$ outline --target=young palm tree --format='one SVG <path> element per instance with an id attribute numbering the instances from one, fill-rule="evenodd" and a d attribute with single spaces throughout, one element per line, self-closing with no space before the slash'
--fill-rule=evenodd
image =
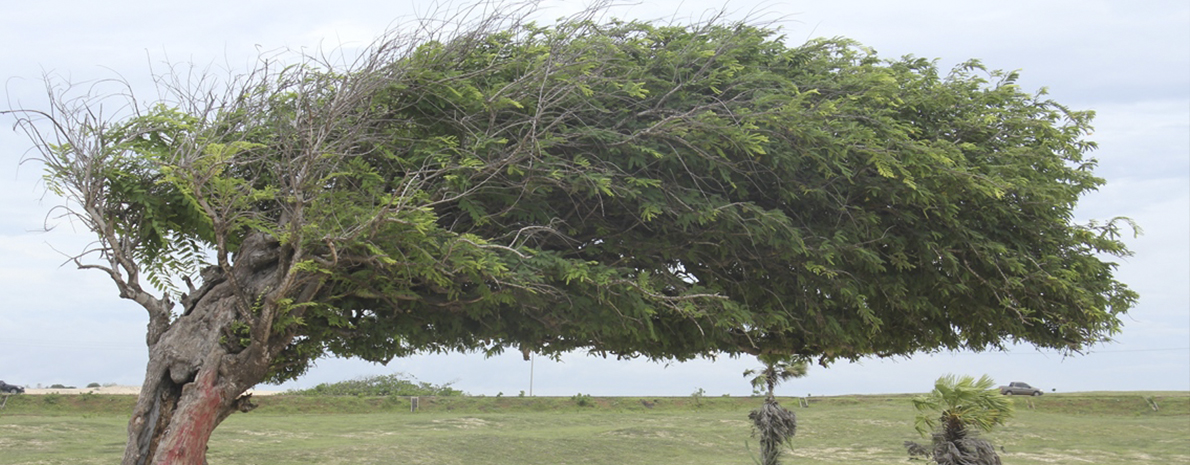
<path id="1" fill-rule="evenodd" d="M 767 388 L 767 399 L 774 398 L 774 386 L 790 379 L 804 377 L 808 370 L 808 364 L 805 360 L 797 359 L 789 356 L 769 354 L 762 354 L 757 357 L 763 365 L 760 369 L 749 369 L 744 372 L 745 377 L 753 376 L 751 383 L 755 389 Z"/>
<path id="2" fill-rule="evenodd" d="M 990 432 L 996 425 L 1001 425 L 1014 414 L 1011 401 L 999 393 L 993 380 L 985 375 L 977 380 L 970 376 L 957 377 L 952 374 L 940 378 L 936 381 L 934 390 L 928 395 L 913 398 L 913 404 L 918 412 L 915 421 L 916 430 L 924 436 L 931 433 L 934 446 L 933 458 L 940 465 L 964 464 L 983 465 L 1000 465 L 1000 460 L 989 442 L 973 437 L 980 432 Z"/>
<path id="3" fill-rule="evenodd" d="M 762 407 L 751 412 L 749 417 L 754 423 L 761 444 L 761 465 L 779 465 L 781 446 L 789 441 L 796 433 L 796 414 L 778 405 L 774 396 L 774 389 L 777 384 L 791 379 L 805 376 L 809 367 L 806 361 L 788 356 L 765 354 L 757 357 L 763 365 L 760 369 L 744 371 L 744 377 L 752 376 L 751 385 L 758 390 L 763 387 L 767 388 L 767 395 Z"/>

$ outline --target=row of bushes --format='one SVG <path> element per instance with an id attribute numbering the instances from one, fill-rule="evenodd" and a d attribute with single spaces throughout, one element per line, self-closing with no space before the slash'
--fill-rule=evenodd
<path id="1" fill-rule="evenodd" d="M 463 391 L 452 388 L 450 382 L 438 385 L 418 380 L 413 376 L 402 373 L 364 377 L 335 383 L 324 383 L 308 389 L 300 390 L 290 390 L 288 394 L 314 396 L 458 396 L 467 395 Z"/>
<path id="2" fill-rule="evenodd" d="M 101 385 L 101 383 L 93 382 L 86 385 L 86 388 L 95 388 L 115 386 L 115 383 L 109 383 Z M 77 386 L 71 386 L 60 384 L 53 384 L 48 386 L 48 389 L 77 389 Z M 36 388 L 43 388 L 39 383 Z M 23 386 L 28 388 L 31 386 Z"/>

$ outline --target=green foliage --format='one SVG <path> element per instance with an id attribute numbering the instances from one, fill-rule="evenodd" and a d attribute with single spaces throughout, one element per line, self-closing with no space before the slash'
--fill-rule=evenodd
<path id="1" fill-rule="evenodd" d="M 1003 424 L 1014 415 L 1011 400 L 1000 393 L 992 379 L 985 375 L 978 379 L 970 376 L 957 377 L 952 374 L 938 379 L 932 392 L 925 396 L 919 396 L 912 399 L 913 406 L 918 412 L 914 424 L 917 431 L 924 436 L 940 428 L 944 438 L 955 439 L 965 437 L 967 429 L 974 429 L 981 432 L 989 432 L 995 427 Z"/>
<path id="2" fill-rule="evenodd" d="M 87 128 L 96 143 L 53 147 L 47 163 L 51 188 L 77 196 L 113 257 L 127 249 L 152 284 L 171 290 L 169 275 L 193 276 L 210 254 L 225 277 L 244 257 L 268 256 L 275 280 L 252 290 L 236 280 L 244 309 L 222 334 L 232 351 L 269 343 L 269 381 L 293 379 L 318 357 L 333 354 L 382 361 L 419 352 L 524 350 L 549 356 L 579 349 L 614 356 L 682 360 L 709 354 L 770 354 L 828 361 L 946 349 L 989 350 L 1020 342 L 1073 352 L 1110 337 L 1138 296 L 1111 276 L 1116 265 L 1103 258 L 1129 254 L 1119 235 L 1127 220 L 1076 225 L 1072 213 L 1079 197 L 1104 183 L 1092 174 L 1091 112 L 1075 111 L 1019 88 L 1016 74 L 991 71 L 974 60 L 947 73 L 919 57 L 887 60 L 846 39 L 818 40 L 790 48 L 776 31 L 746 24 L 663 26 L 640 22 L 565 20 L 551 26 L 521 23 L 509 30 L 470 30 L 403 48 L 385 42 L 356 69 L 327 69 L 302 64 L 265 72 L 221 103 L 189 95 L 191 107 L 157 107 L 117 124 Z"/>
<path id="3" fill-rule="evenodd" d="M 774 395 L 774 389 L 776 385 L 791 379 L 804 377 L 808 371 L 809 365 L 806 360 L 793 356 L 769 353 L 760 355 L 756 358 L 764 365 L 759 369 L 749 369 L 744 371 L 743 375 L 751 378 L 750 382 L 753 388 L 753 395 L 765 394 L 770 400 Z"/>
<path id="4" fill-rule="evenodd" d="M 932 443 L 931 460 L 940 465 L 999 465 L 1001 461 L 992 443 L 987 440 L 977 437 L 978 433 L 990 432 L 995 426 L 1004 425 L 1006 420 L 1013 416 L 1012 402 L 1001 395 L 993 380 L 985 375 L 978 380 L 969 376 L 958 377 L 947 375 L 937 380 L 934 389 L 930 394 L 913 398 L 912 402 L 918 412 L 914 424 L 920 435 L 931 434 Z"/>
<path id="5" fill-rule="evenodd" d="M 414 311 L 424 326 L 458 328 L 456 342 L 408 337 L 410 346 L 469 347 L 478 341 L 467 326 L 548 353 L 591 345 L 596 351 L 682 358 L 696 352 L 769 349 L 830 359 L 941 348 L 997 348 L 1007 335 L 1063 350 L 1116 330 L 1115 313 L 1129 307 L 1134 295 L 1103 274 L 1115 265 L 1098 261 L 1095 252 L 1123 251 L 1069 222 L 1077 194 L 1101 183 L 1082 167 L 1088 116 L 1020 92 L 1014 76 L 985 71 L 973 62 L 942 78 L 926 60 L 883 61 L 847 41 L 818 41 L 793 49 L 783 47 L 769 31 L 741 26 L 669 27 L 614 22 L 609 24 L 567 24 L 484 38 L 486 46 L 464 51 L 447 45 L 425 46 L 383 96 L 385 102 L 415 102 L 393 117 L 416 122 L 401 128 L 402 140 L 424 141 L 406 150 L 402 165 L 441 166 L 452 177 L 431 198 L 460 198 L 434 206 L 435 222 L 485 239 L 518 245 L 526 257 L 468 247 L 464 249 L 491 257 L 466 259 L 474 273 L 453 283 L 510 282 L 568 295 L 558 302 L 550 292 L 523 294 L 501 286 L 451 287 L 437 275 L 379 280 L 383 283 L 431 282 L 451 297 L 465 295 L 492 303 L 462 311 L 473 321 L 437 320 L 433 311 Z M 565 225 L 530 239 L 522 231 L 548 224 Z M 502 311 L 506 290 L 518 295 L 515 311 Z M 548 58 L 554 65 L 548 74 L 533 65 Z M 377 289 L 369 294 L 392 295 L 409 289 Z M 344 302 L 348 306 L 374 308 L 381 305 Z M 543 88 L 557 100 L 539 100 Z M 555 128 L 547 133 L 530 132 L 531 127 Z M 728 299 L 686 297 L 715 294 Z"/>
<path id="6" fill-rule="evenodd" d="M 155 287 L 175 294 L 179 291 L 171 278 L 178 276 L 196 277 L 199 268 L 205 265 L 205 248 L 212 244 L 214 233 L 210 218 L 187 192 L 172 179 L 172 162 L 184 148 L 180 146 L 201 126 L 196 117 L 163 105 L 156 105 L 142 115 L 104 127 L 85 128 L 102 144 L 97 153 L 90 153 L 68 144 L 48 147 L 52 154 L 45 179 L 49 189 L 63 196 L 71 189 L 82 190 L 82 199 L 94 208 L 88 213 L 97 224 L 92 229 L 108 229 L 126 241 L 120 247 L 140 264 L 148 282 Z M 77 172 L 84 167 L 98 169 L 98 172 Z"/>
<path id="7" fill-rule="evenodd" d="M 578 393 L 570 398 L 577 406 L 584 407 L 588 407 L 593 406 L 592 400 L 590 395 L 586 394 Z"/>
<path id="8" fill-rule="evenodd" d="M 395 373 L 390 375 L 380 375 L 363 377 L 352 380 L 333 383 L 323 383 L 309 389 L 290 391 L 289 394 L 305 396 L 462 396 L 464 393 L 451 387 L 452 382 L 436 385 L 427 382 L 419 381 L 414 377 L 401 373 Z"/>

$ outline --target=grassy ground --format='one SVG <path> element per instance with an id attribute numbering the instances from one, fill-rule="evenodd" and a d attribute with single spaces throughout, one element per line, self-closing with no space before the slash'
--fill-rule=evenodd
<path id="1" fill-rule="evenodd" d="M 756 398 L 500 398 L 486 397 L 422 398 L 419 413 L 410 413 L 407 398 L 336 398 L 279 396 L 259 399 L 260 408 L 250 413 L 234 415 L 218 428 L 210 444 L 210 464 L 606 464 L 750 464 L 755 451 L 746 414 L 761 401 Z M 988 439 L 1005 449 L 1001 455 L 1005 464 L 1190 464 L 1190 395 L 1186 393 L 1101 393 L 1052 395 L 1016 400 L 1018 417 Z M 134 399 L 129 396 L 13 396 L 0 414 L 0 464 L 104 464 L 118 462 L 123 446 L 126 417 Z M 781 402 L 797 411 L 800 427 L 786 464 L 907 464 L 903 440 L 926 442 L 914 433 L 908 395 L 813 398 L 810 408 L 798 408 L 795 398 Z M 1160 410 L 1154 411 L 1145 398 L 1153 397 Z"/>

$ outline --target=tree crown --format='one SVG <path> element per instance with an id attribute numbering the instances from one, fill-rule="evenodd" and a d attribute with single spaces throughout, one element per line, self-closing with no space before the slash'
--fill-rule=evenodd
<path id="1" fill-rule="evenodd" d="M 1091 173 L 1090 112 L 1075 112 L 1015 86 L 1016 74 L 988 70 L 973 60 L 944 75 L 925 59 L 884 60 L 850 40 L 816 40 L 791 48 L 775 30 L 742 23 L 681 26 L 577 18 L 550 25 L 492 22 L 434 41 L 401 36 L 380 42 L 350 70 L 309 63 L 278 68 L 268 63 L 217 93 L 177 91 L 173 104 L 153 106 L 127 119 L 105 122 L 58 99 L 54 142 L 42 144 L 50 187 L 79 206 L 74 212 L 99 234 L 98 264 L 79 264 L 108 271 L 126 296 L 147 303 L 140 276 L 188 304 L 170 274 L 198 276 L 209 248 L 215 274 L 226 276 L 249 257 L 280 270 L 285 279 L 262 290 L 240 285 L 241 316 L 227 343 L 245 346 L 280 340 L 272 379 L 291 379 L 326 352 L 382 361 L 420 351 L 517 349 L 553 355 L 578 348 L 620 356 L 682 359 L 720 353 L 783 354 L 829 361 L 947 349 L 992 350 L 1017 341 L 1074 352 L 1118 331 L 1118 316 L 1137 299 L 1099 254 L 1127 255 L 1115 223 L 1075 225 L 1071 214 L 1079 196 L 1104 182 Z"/>
<path id="2" fill-rule="evenodd" d="M 1000 393 L 992 379 L 986 375 L 977 379 L 971 376 L 946 375 L 938 379 L 933 390 L 928 395 L 915 397 L 912 401 L 918 413 L 915 419 L 915 427 L 920 434 L 925 435 L 940 427 L 947 440 L 961 439 L 969 427 L 984 432 L 990 432 L 996 425 L 1002 425 L 1014 415 L 1011 401 Z"/>

